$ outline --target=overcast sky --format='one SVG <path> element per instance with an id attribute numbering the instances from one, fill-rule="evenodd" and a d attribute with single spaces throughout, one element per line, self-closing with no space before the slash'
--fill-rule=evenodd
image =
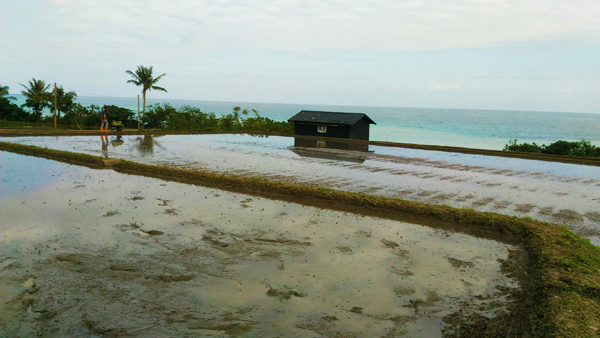
<path id="1" fill-rule="evenodd" d="M 33 77 L 74 90 L 81 96 L 136 96 L 141 89 L 125 82 L 130 78 L 124 71 L 133 70 L 139 65 L 154 66 L 155 75 L 168 74 L 159 82 L 169 93 L 149 92 L 151 98 L 170 99 L 415 107 L 465 108 L 585 112 L 600 113 L 600 0 L 370 0 L 173 0 L 169 1 L 147 0 L 0 0 L 0 84 L 10 86 L 11 93 L 20 93 L 19 83 L 25 83 Z"/>

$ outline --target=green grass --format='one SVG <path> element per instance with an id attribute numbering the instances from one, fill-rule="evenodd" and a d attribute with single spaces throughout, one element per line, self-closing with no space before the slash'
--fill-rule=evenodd
<path id="1" fill-rule="evenodd" d="M 10 121 L 0 120 L 0 129 L 4 129 L 31 130 L 42 130 L 40 131 L 55 130 L 53 122 L 52 123 L 40 122 L 30 122 Z M 58 123 L 56 129 L 61 130 L 80 130 L 77 126 L 66 125 Z"/>

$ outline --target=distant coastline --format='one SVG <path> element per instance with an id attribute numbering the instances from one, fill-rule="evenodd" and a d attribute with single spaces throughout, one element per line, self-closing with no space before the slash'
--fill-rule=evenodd
<path id="1" fill-rule="evenodd" d="M 176 108 L 187 105 L 198 107 L 204 112 L 213 112 L 218 115 L 231 113 L 234 106 L 257 109 L 262 116 L 278 121 L 285 121 L 302 109 L 327 111 L 360 112 L 368 114 L 377 124 L 371 127 L 371 140 L 381 141 L 500 150 L 512 139 L 516 139 L 520 142 L 535 142 L 539 144 L 548 144 L 558 140 L 577 141 L 584 139 L 600 147 L 600 114 L 580 113 L 459 109 L 387 107 L 268 103 L 233 102 L 147 98 L 147 105 L 167 103 Z M 79 96 L 76 101 L 84 105 L 114 105 L 137 111 L 137 98 Z M 17 99 L 16 103 L 21 104 L 25 101 L 21 94 L 13 94 Z"/>

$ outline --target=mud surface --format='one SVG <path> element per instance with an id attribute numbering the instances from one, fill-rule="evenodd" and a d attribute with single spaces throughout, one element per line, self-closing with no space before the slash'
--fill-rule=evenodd
<path id="1" fill-rule="evenodd" d="M 0 248 L 0 335 L 141 335 L 145 336 L 196 335 L 377 336 L 406 334 L 413 336 L 438 336 L 455 331 L 456 317 L 493 317 L 506 311 L 508 293 L 518 288 L 518 283 L 503 273 L 502 264 L 514 247 L 496 242 L 400 222 L 314 208 L 200 187 L 79 167 L 0 151 Z"/>
<path id="2" fill-rule="evenodd" d="M 143 136 L 123 136 L 123 142 L 116 142 L 116 137 L 112 136 L 108 149 L 103 152 L 100 137 L 31 137 L 5 138 L 10 142 L 19 143 L 126 159 L 145 163 L 252 176 L 299 184 L 325 187 L 436 204 L 440 204 L 523 217 L 529 217 L 559 225 L 566 224 L 575 231 L 600 246 L 600 167 L 486 156 L 374 146 L 368 146 L 369 152 L 321 148 L 294 147 L 294 138 L 273 136 L 265 138 L 246 135 L 168 135 L 159 137 Z"/>

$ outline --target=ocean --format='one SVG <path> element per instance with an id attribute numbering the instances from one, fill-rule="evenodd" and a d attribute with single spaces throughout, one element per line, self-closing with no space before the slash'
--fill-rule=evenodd
<path id="1" fill-rule="evenodd" d="M 287 120 L 301 110 L 314 110 L 340 112 L 356 112 L 368 114 L 377 124 L 371 126 L 370 140 L 452 146 L 487 149 L 503 149 L 510 139 L 517 139 L 519 143 L 523 142 L 547 144 L 560 140 L 574 141 L 587 140 L 600 147 L 600 114 L 548 112 L 486 110 L 389 107 L 351 106 L 329 105 L 232 102 L 147 98 L 147 104 L 167 103 L 176 108 L 187 105 L 196 107 L 207 113 L 213 112 L 218 115 L 230 113 L 235 106 L 250 109 L 256 109 L 260 115 L 279 121 Z M 83 105 L 115 105 L 137 111 L 137 97 L 128 98 L 114 97 L 91 97 L 80 96 L 76 100 Z M 23 95 L 15 94 L 18 104 L 24 103 Z"/>

